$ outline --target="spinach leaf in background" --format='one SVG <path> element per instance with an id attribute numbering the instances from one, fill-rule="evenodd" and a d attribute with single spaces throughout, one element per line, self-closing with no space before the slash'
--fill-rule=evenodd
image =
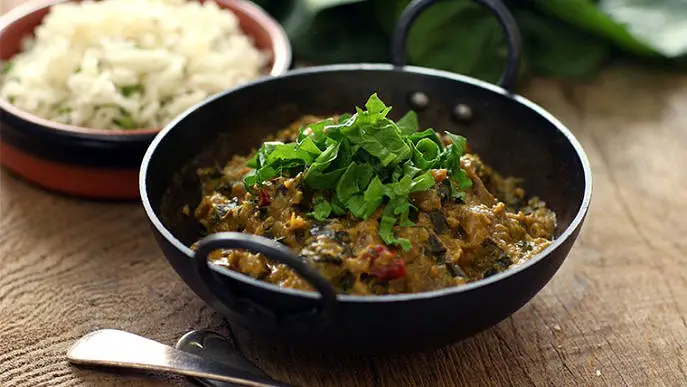
<path id="1" fill-rule="evenodd" d="M 626 30 L 639 41 L 646 44 L 664 56 L 672 58 L 687 55 L 687 1 L 683 0 L 599 0 L 599 9 L 611 17 L 618 23 L 625 26 Z"/>
<path id="2" fill-rule="evenodd" d="M 445 70 L 468 75 L 491 82 L 496 82 L 504 67 L 507 53 L 504 35 L 496 19 L 488 10 L 471 0 L 455 0 L 440 2 L 427 9 L 416 20 L 409 33 L 407 45 L 408 58 L 411 63 L 416 65 Z M 398 0 L 407 4 L 408 0 Z M 399 7 L 402 11 L 404 7 Z"/>
<path id="3" fill-rule="evenodd" d="M 524 53 L 528 62 L 529 70 L 540 75 L 551 76 L 580 78 L 593 76 L 599 69 L 608 57 L 609 49 L 607 43 L 600 38 L 578 30 L 563 22 L 546 17 L 537 12 L 523 9 L 514 11 L 514 14 L 524 39 Z"/>
<path id="4" fill-rule="evenodd" d="M 657 56 L 656 50 L 639 40 L 629 32 L 626 27 L 613 20 L 610 16 L 604 13 L 596 2 L 589 0 L 528 0 L 546 15 L 557 17 L 582 30 L 604 38 L 620 48 L 636 55 L 645 56 Z M 646 4 L 657 2 L 666 2 L 661 0 L 645 0 Z M 632 0 L 618 0 L 627 4 Z M 674 0 L 675 5 L 683 0 Z M 602 0 L 601 4 L 608 1 Z M 671 10 L 675 11 L 676 5 Z M 670 8 L 665 10 L 671 12 Z"/>
<path id="5" fill-rule="evenodd" d="M 367 0 L 299 0 L 293 2 L 293 6 L 290 11 L 281 21 L 291 41 L 295 56 L 319 64 L 354 62 L 388 62 L 388 40 L 372 13 L 368 11 L 369 5 Z"/>
<path id="6" fill-rule="evenodd" d="M 667 58 L 687 59 L 687 0 L 504 0 L 514 14 L 523 35 L 524 55 L 521 74 L 527 71 L 540 75 L 580 78 L 593 75 L 603 64 L 614 46 L 628 54 L 652 60 Z M 387 62 L 389 58 L 389 42 L 396 22 L 411 0 L 255 0 L 283 24 L 290 38 L 297 60 L 321 64 L 349 62 Z M 492 82 L 496 81 L 505 64 L 506 52 L 505 39 L 496 19 L 490 12 L 472 0 L 445 0 L 427 9 L 416 21 L 410 32 L 406 48 L 410 64 L 453 71 Z"/>

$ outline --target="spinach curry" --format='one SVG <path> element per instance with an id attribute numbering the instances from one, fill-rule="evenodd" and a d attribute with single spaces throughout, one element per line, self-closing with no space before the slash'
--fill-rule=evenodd
<path id="1" fill-rule="evenodd" d="M 431 129 L 419 131 L 416 116 L 412 111 L 396 122 L 386 117 L 390 110 L 375 94 L 355 113 L 324 119 L 307 115 L 279 133 L 250 155 L 233 157 L 223 168 L 205 168 L 198 171 L 202 186 L 203 197 L 193 214 L 207 232 L 239 231 L 273 238 L 289 247 L 330 281 L 339 293 L 369 295 L 424 292 L 463 284 L 490 276 L 526 261 L 549 245 L 555 229 L 555 215 L 538 197 L 527 198 L 518 178 L 501 176 L 468 150 L 465 138 L 447 132 L 440 134 Z M 258 279 L 284 287 L 310 290 L 311 286 L 285 265 L 272 262 L 264 256 L 241 250 L 217 250 L 209 258 L 215 263 Z"/>

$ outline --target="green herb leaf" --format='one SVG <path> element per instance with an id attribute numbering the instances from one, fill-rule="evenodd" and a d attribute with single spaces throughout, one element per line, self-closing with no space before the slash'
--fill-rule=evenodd
<path id="1" fill-rule="evenodd" d="M 129 97 L 136 93 L 142 93 L 144 89 L 144 86 L 139 84 L 140 85 L 125 86 L 121 88 L 121 94 L 125 97 Z"/>
<path id="2" fill-rule="evenodd" d="M 449 138 L 451 141 L 453 146 L 458 154 L 461 156 L 464 154 L 467 143 L 467 141 L 464 137 L 450 133 L 451 132 L 445 132 L 445 133 Z"/>
<path id="3" fill-rule="evenodd" d="M 137 128 L 137 124 L 131 116 L 127 114 L 122 114 L 121 116 L 113 120 L 114 124 L 123 129 L 133 129 Z"/>
<path id="4" fill-rule="evenodd" d="M 348 201 L 349 198 L 355 194 L 364 190 L 372 178 L 373 170 L 371 166 L 366 164 L 359 164 L 352 162 L 340 178 L 336 187 L 336 193 L 338 198 L 344 202 Z"/>
<path id="5" fill-rule="evenodd" d="M 313 210 L 309 215 L 313 216 L 316 220 L 322 221 L 328 218 L 332 211 L 332 207 L 328 201 L 321 196 L 317 196 L 315 199 Z"/>
<path id="6" fill-rule="evenodd" d="M 334 162 L 338 155 L 341 144 L 337 143 L 331 145 L 315 159 L 313 164 L 305 171 L 303 178 L 305 184 L 309 187 L 315 189 L 331 189 L 336 187 L 338 180 L 345 170 L 344 168 L 329 170 L 330 165 Z"/>
<path id="7" fill-rule="evenodd" d="M 365 212 L 365 205 L 364 196 L 361 194 L 357 194 L 348 198 L 346 202 L 346 207 L 355 217 L 360 218 L 364 218 Z"/>
<path id="8" fill-rule="evenodd" d="M 443 146 L 443 145 L 436 133 L 433 129 L 427 129 L 421 132 L 415 132 L 409 135 L 408 135 L 407 139 L 414 144 L 418 143 L 422 139 L 429 139 L 435 142 L 438 146 Z"/>
<path id="9" fill-rule="evenodd" d="M 417 132 L 419 128 L 419 125 L 417 115 L 414 111 L 411 110 L 406 113 L 398 122 L 397 120 L 397 125 L 403 135 L 411 135 Z"/>
<path id="10" fill-rule="evenodd" d="M 377 175 L 370 183 L 365 191 L 363 198 L 366 204 L 362 216 L 363 219 L 367 219 L 372 215 L 382 202 L 384 198 L 385 189 L 383 184 Z"/>
<path id="11" fill-rule="evenodd" d="M 312 154 L 302 149 L 300 149 L 296 143 L 283 144 L 281 143 L 277 143 L 272 147 L 270 148 L 270 152 L 266 155 L 267 159 L 264 164 L 276 165 L 293 160 L 301 160 L 305 166 L 313 163 L 314 158 Z"/>
<path id="12" fill-rule="evenodd" d="M 404 238 L 398 238 L 394 235 L 393 230 L 394 225 L 397 223 L 397 219 L 391 214 L 389 214 L 390 211 L 385 210 L 385 213 L 382 217 L 380 222 L 379 233 L 380 236 L 385 243 L 389 245 L 398 245 L 405 251 L 411 250 L 412 246 L 409 240 Z"/>
<path id="13" fill-rule="evenodd" d="M 436 184 L 433 176 L 431 172 L 428 171 L 413 179 L 411 186 L 411 192 L 425 191 L 432 187 Z"/>
<path id="14" fill-rule="evenodd" d="M 3 64 L 1 73 L 3 74 L 7 74 L 13 69 L 14 63 L 12 60 L 8 60 Z"/>
<path id="15" fill-rule="evenodd" d="M 472 186 L 472 181 L 461 167 L 460 163 L 460 159 L 464 153 L 466 147 L 467 141 L 464 137 L 447 132 L 445 132 L 451 141 L 452 143 L 442 156 L 445 168 L 447 168 L 451 177 L 453 177 L 458 183 L 457 189 L 461 190 Z"/>
<path id="16" fill-rule="evenodd" d="M 298 149 L 306 152 L 314 156 L 315 157 L 319 156 L 322 152 L 318 146 L 317 146 L 312 138 L 313 137 L 308 136 L 298 143 Z"/>
<path id="17" fill-rule="evenodd" d="M 324 134 L 324 128 L 331 125 L 334 125 L 334 120 L 330 118 L 316 123 L 311 124 L 299 130 L 299 135 L 297 140 L 300 144 L 305 138 L 310 137 L 319 147 L 325 145 L 325 141 L 326 137 Z"/>
<path id="18" fill-rule="evenodd" d="M 368 100 L 365 105 L 368 114 L 378 114 L 378 117 L 381 118 L 385 117 L 390 112 L 391 108 L 386 106 L 381 100 L 375 92 Z"/>
<path id="19" fill-rule="evenodd" d="M 423 138 L 417 142 L 413 148 L 413 161 L 420 169 L 431 169 L 437 166 L 440 161 L 440 156 L 441 148 L 435 142 L 428 138 Z"/>
<path id="20" fill-rule="evenodd" d="M 343 204 L 337 199 L 339 198 L 334 197 L 330 203 L 332 208 L 332 214 L 336 215 L 337 216 L 342 216 L 346 214 L 346 209 L 345 209 Z"/>
<path id="21" fill-rule="evenodd" d="M 373 156 L 379 159 L 382 166 L 386 166 L 392 163 L 396 164 L 402 162 L 410 156 L 410 149 L 406 142 L 400 137 L 400 132 L 395 124 L 391 121 L 387 121 L 376 125 L 367 132 L 368 136 L 365 136 L 360 143 L 360 146 Z"/>

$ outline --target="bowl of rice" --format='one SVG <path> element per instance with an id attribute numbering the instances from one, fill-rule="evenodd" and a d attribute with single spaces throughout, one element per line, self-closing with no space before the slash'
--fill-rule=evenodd
<path id="1" fill-rule="evenodd" d="M 257 5 L 245 0 L 104 0 L 98 1 L 34 0 L 0 17 L 0 161 L 5 169 L 47 189 L 76 196 L 105 199 L 138 199 L 137 174 L 143 154 L 157 132 L 183 112 L 213 95 L 265 76 L 275 76 L 286 72 L 291 64 L 291 48 L 283 28 Z"/>

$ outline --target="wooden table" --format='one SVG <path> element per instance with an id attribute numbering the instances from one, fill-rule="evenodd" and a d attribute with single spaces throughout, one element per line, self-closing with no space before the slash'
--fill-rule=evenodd
<path id="1" fill-rule="evenodd" d="M 499 325 L 469 340 L 429 353 L 391 358 L 343 358 L 325 353 L 315 356 L 265 341 L 236 329 L 232 332 L 244 353 L 272 376 L 302 386 L 330 386 L 585 385 L 687 385 L 687 76 L 658 74 L 627 67 L 615 67 L 590 84 L 572 86 L 546 80 L 534 80 L 524 93 L 551 111 L 571 127 L 589 154 L 594 174 L 594 192 L 590 216 L 571 255 L 549 285 L 526 306 Z M 82 201 L 49 194 L 0 171 L 0 386 L 76 385 L 185 385 L 184 379 L 137 374 L 112 374 L 70 367 L 64 353 L 79 336 L 99 328 L 120 328 L 170 344 L 191 328 L 210 328 L 229 335 L 229 327 L 185 286 L 163 259 L 147 226 L 143 210 L 136 204 L 113 204 Z"/>

